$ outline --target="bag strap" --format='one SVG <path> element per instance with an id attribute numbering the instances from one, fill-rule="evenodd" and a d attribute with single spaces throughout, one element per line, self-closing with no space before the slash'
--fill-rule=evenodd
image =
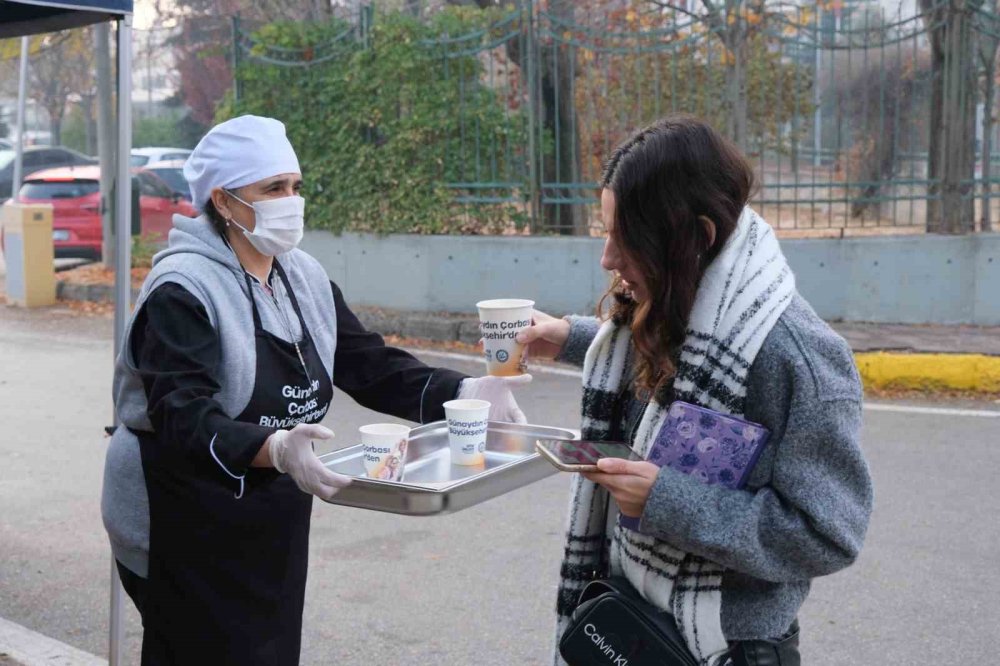
<path id="1" fill-rule="evenodd" d="M 592 581 L 587 584 L 581 593 L 578 604 L 581 605 L 605 593 L 616 593 L 632 600 L 636 600 L 645 603 L 627 580 L 621 576 Z"/>

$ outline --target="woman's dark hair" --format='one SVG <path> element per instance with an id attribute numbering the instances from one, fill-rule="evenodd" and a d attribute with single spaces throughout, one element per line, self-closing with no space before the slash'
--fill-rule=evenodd
<path id="1" fill-rule="evenodd" d="M 610 316 L 619 324 L 630 326 L 636 351 L 636 387 L 642 391 L 661 395 L 676 372 L 676 365 L 702 275 L 732 234 L 754 188 L 753 169 L 737 147 L 704 122 L 689 116 L 668 116 L 639 131 L 615 149 L 605 164 L 600 187 L 611 190 L 615 198 L 614 220 L 610 231 L 628 262 L 633 262 L 643 277 L 649 297 L 638 303 L 624 290 L 618 275 L 601 301 L 599 311 L 610 298 Z M 701 218 L 707 218 L 715 225 L 715 237 L 711 244 Z"/>
<path id="2" fill-rule="evenodd" d="M 212 226 L 218 234 L 224 238 L 226 237 L 226 233 L 227 221 L 224 219 L 215 206 L 211 198 L 209 198 L 203 208 L 204 212 Z"/>

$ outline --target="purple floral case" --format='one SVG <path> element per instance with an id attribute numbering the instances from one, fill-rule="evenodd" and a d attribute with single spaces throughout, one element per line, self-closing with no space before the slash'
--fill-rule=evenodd
<path id="1" fill-rule="evenodd" d="M 707 484 L 717 484 L 734 489 L 743 488 L 770 435 L 770 431 L 761 425 L 682 401 L 675 401 L 669 408 L 667 416 L 649 451 L 647 460 L 662 467 L 666 466 L 694 477 Z M 621 525 L 638 530 L 638 520 L 621 515 Z"/>
<path id="2" fill-rule="evenodd" d="M 667 417 L 651 447 L 647 459 L 660 466 L 666 466 L 692 476 L 708 484 L 718 484 L 735 489 L 742 488 L 770 436 L 769 430 L 761 425 L 682 401 L 676 401 L 670 405 Z"/>

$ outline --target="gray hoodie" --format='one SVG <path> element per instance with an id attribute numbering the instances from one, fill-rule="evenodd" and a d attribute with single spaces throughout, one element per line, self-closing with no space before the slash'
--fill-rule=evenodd
<path id="1" fill-rule="evenodd" d="M 241 414 L 250 400 L 255 383 L 256 359 L 253 318 L 243 269 L 236 256 L 205 217 L 191 218 L 175 215 L 166 248 L 154 257 L 153 267 L 140 292 L 115 367 L 113 394 L 116 413 L 122 425 L 113 434 L 106 456 L 102 500 L 102 515 L 116 559 L 140 576 L 147 576 L 150 525 L 148 500 L 137 438 L 133 431 L 153 431 L 147 413 L 146 394 L 131 353 L 132 326 L 146 299 L 158 286 L 175 282 L 200 300 L 219 336 L 222 356 L 219 367 L 220 390 L 214 397 L 231 418 Z M 328 276 L 316 260 L 298 249 L 276 258 L 283 267 L 328 376 L 332 379 L 337 325 L 333 295 Z M 281 279 L 271 284 L 285 313 L 283 318 L 274 301 L 257 281 L 251 281 L 264 330 L 290 342 L 285 322 L 291 326 L 293 339 L 299 339 L 302 332 Z"/>

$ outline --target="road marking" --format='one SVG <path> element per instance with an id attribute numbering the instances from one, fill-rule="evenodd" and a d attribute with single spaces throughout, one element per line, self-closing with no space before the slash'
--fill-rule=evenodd
<path id="1" fill-rule="evenodd" d="M 0 617 L 0 654 L 5 654 L 16 662 L 28 666 L 107 666 L 108 661 L 4 619 Z"/>
<path id="2" fill-rule="evenodd" d="M 866 402 L 863 408 L 869 411 L 962 417 L 973 417 L 1000 418 L 1000 410 L 971 409 L 915 406 L 884 403 Z M 410 353 L 426 355 L 430 357 L 467 362 L 481 362 L 481 356 L 452 352 L 447 352 L 417 348 L 406 348 Z M 581 379 L 582 373 L 577 370 L 544 365 L 535 365 L 529 370 L 533 374 L 547 374 Z"/>
<path id="3" fill-rule="evenodd" d="M 864 408 L 871 411 L 878 411 L 900 413 L 908 413 L 930 415 L 956 416 L 975 417 L 1000 418 L 1000 410 L 981 410 L 954 408 L 947 408 L 925 407 L 884 403 L 865 403 Z"/>

